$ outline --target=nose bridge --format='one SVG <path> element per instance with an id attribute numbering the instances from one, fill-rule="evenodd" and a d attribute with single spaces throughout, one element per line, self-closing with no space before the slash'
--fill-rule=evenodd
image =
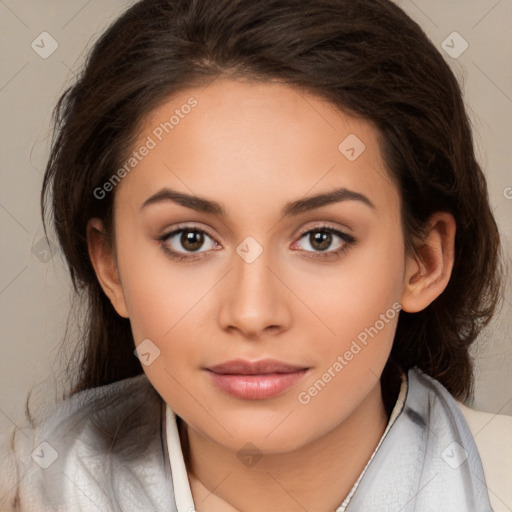
<path id="1" fill-rule="evenodd" d="M 221 321 L 224 327 L 231 326 L 252 335 L 257 334 L 270 326 L 282 326 L 285 321 L 283 298 L 280 288 L 281 284 L 272 271 L 273 263 L 272 251 L 262 246 L 255 240 L 248 236 L 237 248 L 234 257 L 234 266 L 226 294 L 226 299 L 222 305 Z"/>
<path id="2" fill-rule="evenodd" d="M 269 269 L 271 266 L 269 255 L 266 250 L 253 261 L 249 262 L 242 258 L 237 262 L 235 271 L 236 279 L 236 284 L 244 294 L 257 295 L 261 292 L 271 292 L 267 288 L 272 286 L 272 274 Z"/>
<path id="3" fill-rule="evenodd" d="M 270 248 L 262 246 L 251 237 L 247 238 L 237 248 L 238 261 L 235 257 L 235 288 L 238 288 L 235 292 L 240 301 L 256 305 L 258 301 L 264 301 L 268 302 L 273 299 L 275 290 L 271 289 L 275 287 L 274 277 L 270 269 L 272 266 L 272 256 Z"/>

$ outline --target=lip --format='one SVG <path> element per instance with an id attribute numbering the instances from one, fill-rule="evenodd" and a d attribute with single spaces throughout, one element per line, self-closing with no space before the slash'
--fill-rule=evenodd
<path id="1" fill-rule="evenodd" d="M 220 374 L 256 375 L 279 373 L 293 373 L 305 369 L 307 367 L 288 364 L 278 360 L 272 359 L 265 359 L 253 362 L 241 359 L 228 361 L 208 368 L 207 369 L 215 373 Z"/>
<path id="2" fill-rule="evenodd" d="M 214 385 L 226 393 L 237 398 L 253 400 L 261 400 L 275 397 L 299 382 L 310 368 L 293 365 L 272 359 L 266 359 L 254 362 L 238 359 L 206 368 Z"/>

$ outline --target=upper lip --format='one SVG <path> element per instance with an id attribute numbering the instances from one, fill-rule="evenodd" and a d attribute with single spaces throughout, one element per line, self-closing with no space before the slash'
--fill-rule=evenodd
<path id="1" fill-rule="evenodd" d="M 307 367 L 293 365 L 276 360 L 270 359 L 266 359 L 253 362 L 241 359 L 236 359 L 206 368 L 215 373 L 226 374 L 256 375 L 278 373 L 292 373 L 307 369 Z"/>

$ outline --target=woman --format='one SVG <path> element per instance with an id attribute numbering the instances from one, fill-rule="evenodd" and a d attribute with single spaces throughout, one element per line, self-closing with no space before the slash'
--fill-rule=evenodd
<path id="1" fill-rule="evenodd" d="M 245 1 L 144 0 L 131 7 L 96 43 L 80 79 L 60 99 L 56 113 L 56 132 L 43 186 L 43 212 L 50 202 L 54 223 L 76 289 L 88 301 L 83 353 L 72 395 L 41 424 L 13 436 L 5 504 L 19 510 L 332 511 L 387 510 L 490 511 L 491 499 L 479 450 L 457 401 L 472 395 L 472 366 L 468 348 L 492 316 L 500 295 L 499 234 L 489 206 L 484 176 L 475 158 L 471 133 L 457 81 L 445 62 L 417 25 L 396 6 L 385 0 Z"/>

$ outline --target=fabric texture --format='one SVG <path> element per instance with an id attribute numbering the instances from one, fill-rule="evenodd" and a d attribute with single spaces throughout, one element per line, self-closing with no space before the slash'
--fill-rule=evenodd
<path id="1" fill-rule="evenodd" d="M 407 395 L 402 413 L 398 416 L 386 435 L 346 511 L 348 512 L 375 510 L 410 512 L 492 512 L 480 456 L 468 425 L 455 400 L 441 384 L 419 370 L 415 368 L 409 370 Z"/>
<path id="2" fill-rule="evenodd" d="M 34 428 L 16 429 L 11 443 L 2 445 L 2 471 L 0 486 L 0 510 L 18 510 L 24 512 L 69 511 L 178 512 L 172 473 L 181 489 L 184 485 L 183 469 L 170 460 L 167 446 L 166 405 L 151 385 L 146 376 L 142 375 L 103 387 L 82 392 L 60 405 L 44 423 Z M 417 512 L 492 512 L 480 457 L 468 425 L 455 400 L 442 385 L 414 367 L 408 371 L 405 401 L 389 425 L 360 479 L 356 489 L 345 508 L 346 512 L 386 511 Z M 345 497 L 340 496 L 340 506 Z"/>

